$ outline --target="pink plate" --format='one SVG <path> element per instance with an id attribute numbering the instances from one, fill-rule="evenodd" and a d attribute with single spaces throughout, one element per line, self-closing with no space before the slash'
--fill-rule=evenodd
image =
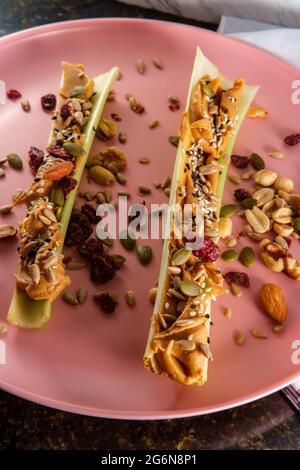
<path id="1" fill-rule="evenodd" d="M 41 331 L 20 331 L 10 326 L 6 335 L 1 337 L 6 346 L 6 365 L 0 365 L 0 383 L 5 390 L 38 403 L 78 413 L 111 418 L 150 419 L 182 417 L 207 413 L 239 405 L 271 393 L 292 382 L 300 374 L 299 367 L 292 362 L 293 342 L 300 338 L 300 318 L 297 303 L 299 285 L 282 274 L 274 274 L 264 266 L 259 257 L 251 271 L 251 288 L 238 300 L 227 294 L 213 307 L 212 347 L 215 361 L 209 367 L 209 382 L 202 388 L 186 388 L 144 370 L 142 359 L 148 333 L 151 308 L 147 295 L 149 288 L 155 284 L 160 264 L 161 240 L 149 242 L 154 248 L 154 260 L 149 267 L 140 266 L 134 253 L 126 253 L 127 264 L 107 286 L 117 290 L 121 302 L 114 315 L 104 315 L 90 298 L 82 307 L 71 307 L 59 300 L 55 302 L 51 322 Z M 123 118 L 118 128 L 127 132 L 128 142 L 124 145 L 129 161 L 127 190 L 132 194 L 132 202 L 142 201 L 136 192 L 139 184 L 149 185 L 171 173 L 176 150 L 168 142 L 168 135 L 176 133 L 181 113 L 168 110 L 168 95 L 175 94 L 185 103 L 196 46 L 200 45 L 206 55 L 230 78 L 242 76 L 250 83 L 262 85 L 256 100 L 270 112 L 267 119 L 247 119 L 242 129 L 235 149 L 237 153 L 248 154 L 254 151 L 263 155 L 268 166 L 294 179 L 296 188 L 300 189 L 299 147 L 290 148 L 282 142 L 286 135 L 299 129 L 299 107 L 291 102 L 293 80 L 299 79 L 299 71 L 259 49 L 205 30 L 176 24 L 143 20 L 95 19 L 54 24 L 28 30 L 2 38 L 0 44 L 1 78 L 9 88 L 16 88 L 31 102 L 32 110 L 28 115 L 22 111 L 19 102 L 8 101 L 6 105 L 0 105 L 0 130 L 1 156 L 14 151 L 26 158 L 29 146 L 45 147 L 51 119 L 41 109 L 39 101 L 43 94 L 57 91 L 61 73 L 59 63 L 61 59 L 84 63 L 89 73 L 98 74 L 117 64 L 122 69 L 122 79 L 116 83 L 117 100 L 107 105 L 105 115 L 116 112 Z M 284 331 L 276 335 L 268 318 L 262 313 L 256 300 L 259 287 L 266 280 L 282 285 L 289 304 L 289 317 Z M 1 320 L 5 320 L 13 289 L 16 266 L 16 241 L 0 243 Z M 1 180 L 0 205 L 8 203 L 15 188 L 28 185 L 32 178 L 26 162 L 23 172 L 8 169 Z M 90 284 L 87 271 L 72 272 L 72 290 L 84 285 L 91 294 L 103 287 Z M 146 107 L 145 115 L 137 115 L 130 110 L 124 96 L 130 90 Z M 239 348 L 231 337 L 236 328 L 248 332 L 245 345 Z M 132 310 L 125 305 L 124 293 L 128 290 L 135 290 L 138 305 Z M 1 217 L 1 221 L 15 224 L 25 211 L 20 207 L 11 215 Z M 163 202 L 167 199 L 162 191 L 153 190 L 152 195 L 144 197 L 147 202 Z M 274 160 L 266 154 L 273 148 L 284 150 L 285 160 Z M 270 336 L 265 340 L 253 338 L 248 331 L 252 328 L 263 330 Z M 137 74 L 135 63 L 139 57 L 147 63 L 144 76 Z M 153 57 L 160 57 L 165 69 L 160 71 L 151 64 Z M 293 238 L 291 251 L 300 258 L 299 243 Z M 138 157 L 146 155 L 152 160 L 149 165 L 138 164 Z M 232 307 L 233 315 L 231 319 L 224 318 L 223 307 Z M 149 121 L 159 118 L 160 126 L 153 130 L 149 129 Z M 230 201 L 233 185 L 228 183 L 224 201 Z M 112 251 L 124 253 L 117 240 Z M 104 143 L 96 142 L 93 151 L 104 147 Z M 81 189 L 91 188 L 85 179 Z M 241 265 L 237 262 L 229 268 L 241 269 Z M 115 193 L 123 188 L 114 184 Z M 242 238 L 241 246 L 250 242 Z"/>

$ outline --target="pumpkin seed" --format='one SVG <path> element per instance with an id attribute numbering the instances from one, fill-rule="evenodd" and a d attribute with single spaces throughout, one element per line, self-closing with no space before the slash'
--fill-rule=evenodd
<path id="1" fill-rule="evenodd" d="M 244 247 L 240 253 L 239 257 L 239 261 L 245 266 L 249 268 L 251 267 L 254 262 L 256 258 L 255 252 L 254 251 L 252 247 L 247 247 Z"/>
<path id="2" fill-rule="evenodd" d="M 162 181 L 160 185 L 162 189 L 165 189 L 170 186 L 171 182 L 171 178 L 170 176 L 166 176 Z"/>
<path id="3" fill-rule="evenodd" d="M 71 142 L 67 142 L 63 144 L 63 148 L 71 155 L 75 157 L 79 157 L 84 155 L 85 153 L 85 151 L 83 147 L 79 144 Z"/>
<path id="4" fill-rule="evenodd" d="M 223 206 L 222 205 L 220 212 L 220 217 L 230 217 L 234 215 L 236 211 L 237 206 L 234 204 L 228 204 Z"/>
<path id="5" fill-rule="evenodd" d="M 140 157 L 138 161 L 140 161 L 138 162 L 142 164 L 146 164 L 150 163 L 150 161 L 148 157 Z"/>
<path id="6" fill-rule="evenodd" d="M 178 147 L 180 139 L 180 137 L 176 135 L 173 135 L 169 136 L 169 141 L 173 146 Z"/>
<path id="7" fill-rule="evenodd" d="M 257 199 L 250 197 L 252 198 L 247 198 L 241 201 L 241 205 L 246 209 L 251 209 L 255 206 L 257 205 Z"/>
<path id="8" fill-rule="evenodd" d="M 85 268 L 87 266 L 86 262 L 74 260 L 70 261 L 66 264 L 67 269 L 72 270 L 77 270 Z"/>
<path id="9" fill-rule="evenodd" d="M 194 297 L 200 295 L 201 295 L 202 291 L 201 287 L 194 281 L 189 280 L 185 280 L 180 283 L 180 289 L 183 294 L 187 296 Z"/>
<path id="10" fill-rule="evenodd" d="M 114 254 L 110 255 L 113 257 L 115 263 L 120 267 L 126 262 L 126 258 L 122 255 L 118 254 Z"/>
<path id="11" fill-rule="evenodd" d="M 163 69 L 163 65 L 160 59 L 156 57 L 153 59 L 153 63 L 155 67 L 161 70 Z"/>
<path id="12" fill-rule="evenodd" d="M 82 287 L 78 289 L 76 296 L 79 303 L 79 304 L 83 304 L 85 301 L 87 297 L 87 291 L 85 287 Z"/>
<path id="13" fill-rule="evenodd" d="M 262 157 L 256 153 L 252 153 L 250 157 L 250 161 L 253 167 L 258 170 L 261 170 L 265 168 L 265 163 Z"/>
<path id="14" fill-rule="evenodd" d="M 7 160 L 10 166 L 15 169 L 20 170 L 23 168 L 23 162 L 21 158 L 17 154 L 13 153 L 12 153 L 8 155 L 7 156 Z"/>
<path id="15" fill-rule="evenodd" d="M 224 261 L 228 262 L 232 262 L 238 259 L 239 255 L 239 254 L 236 250 L 232 249 L 229 249 L 222 252 L 221 257 Z"/>
<path id="16" fill-rule="evenodd" d="M 245 333 L 243 331 L 239 330 L 236 330 L 234 334 L 234 340 L 237 345 L 243 345 L 245 342 Z"/>
<path id="17" fill-rule="evenodd" d="M 139 188 L 139 190 L 140 194 L 145 195 L 147 195 L 151 193 L 151 188 L 144 185 L 140 185 Z"/>
<path id="18" fill-rule="evenodd" d="M 129 307 L 133 307 L 135 305 L 136 301 L 135 296 L 133 291 L 129 291 L 125 294 L 125 298 L 127 303 Z"/>
<path id="19" fill-rule="evenodd" d="M 186 263 L 190 257 L 192 253 L 192 250 L 184 248 L 180 248 L 182 249 L 177 250 L 173 256 L 172 259 L 172 264 L 175 266 L 180 266 Z"/>
<path id="20" fill-rule="evenodd" d="M 71 91 L 69 95 L 70 98 L 76 98 L 81 96 L 86 90 L 84 86 L 82 85 L 76 85 Z"/>
<path id="21" fill-rule="evenodd" d="M 92 166 L 89 170 L 89 177 L 98 184 L 102 185 L 106 185 L 111 183 L 115 181 L 115 177 L 112 172 L 101 166 Z"/>
<path id="22" fill-rule="evenodd" d="M 116 177 L 117 181 L 121 184 L 126 184 L 127 180 L 125 176 L 123 174 L 119 173 L 117 173 Z"/>
<path id="23" fill-rule="evenodd" d="M 105 245 L 110 247 L 111 246 L 113 245 L 113 239 L 110 233 L 103 230 L 97 230 L 97 236 Z"/>
<path id="24" fill-rule="evenodd" d="M 254 329 L 252 329 L 250 330 L 253 337 L 263 339 L 267 339 L 267 335 L 262 331 Z"/>
<path id="25" fill-rule="evenodd" d="M 72 305 L 78 305 L 78 301 L 77 299 L 71 292 L 65 291 L 62 296 L 63 300 L 69 304 Z"/>
<path id="26" fill-rule="evenodd" d="M 12 207 L 14 206 L 10 205 L 4 205 L 0 207 L 0 214 L 4 215 L 7 214 L 11 213 L 12 211 Z"/>
<path id="27" fill-rule="evenodd" d="M 296 229 L 298 231 L 300 231 L 300 217 L 296 217 L 298 218 L 293 219 L 292 224 L 295 230 Z"/>
<path id="28" fill-rule="evenodd" d="M 209 85 L 205 84 L 203 85 L 202 86 L 203 91 L 206 96 L 211 97 L 215 95 L 215 92 L 214 91 Z"/>
<path id="29" fill-rule="evenodd" d="M 137 255 L 140 262 L 144 265 L 149 264 L 152 259 L 153 251 L 152 253 L 152 248 L 148 245 L 142 245 L 137 247 Z"/>
<path id="30" fill-rule="evenodd" d="M 149 128 L 152 129 L 156 128 L 160 123 L 158 119 L 156 119 L 152 121 L 149 123 Z"/>
<path id="31" fill-rule="evenodd" d="M 125 230 L 120 233 L 120 240 L 122 244 L 126 249 L 131 251 L 135 249 L 136 244 L 136 240 L 135 235 L 127 230 Z"/>
<path id="32" fill-rule="evenodd" d="M 63 207 L 61 206 L 63 206 L 65 202 L 65 198 L 64 193 L 62 189 L 58 187 L 57 187 L 53 189 L 50 194 L 50 200 L 57 206 Z"/>
<path id="33" fill-rule="evenodd" d="M 240 178 L 238 176 L 234 175 L 228 174 L 228 177 L 227 175 L 228 180 L 234 184 L 239 185 L 240 183 Z"/>

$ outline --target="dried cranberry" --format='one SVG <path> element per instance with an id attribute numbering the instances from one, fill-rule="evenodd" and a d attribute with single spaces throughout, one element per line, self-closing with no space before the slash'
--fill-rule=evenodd
<path id="1" fill-rule="evenodd" d="M 232 155 L 231 158 L 231 163 L 237 168 L 243 169 L 247 167 L 250 161 L 250 158 L 246 156 L 236 155 Z"/>
<path id="2" fill-rule="evenodd" d="M 57 145 L 53 146 L 55 145 L 51 146 L 50 145 L 47 149 L 48 154 L 54 157 L 59 158 L 66 160 L 71 160 L 72 158 L 72 156 L 61 146 Z"/>
<path id="3" fill-rule="evenodd" d="M 250 281 L 248 275 L 245 273 L 243 272 L 231 271 L 225 274 L 224 277 L 228 284 L 234 283 L 239 285 L 240 286 L 245 287 L 249 287 L 250 285 Z"/>
<path id="4" fill-rule="evenodd" d="M 290 135 L 289 134 L 286 138 L 285 136 L 284 142 L 290 146 L 294 146 L 300 143 L 300 133 L 294 133 Z"/>
<path id="5" fill-rule="evenodd" d="M 71 106 L 69 104 L 65 103 L 66 104 L 63 104 L 60 110 L 60 115 L 64 121 L 65 120 L 71 115 Z"/>
<path id="6" fill-rule="evenodd" d="M 90 276 L 92 281 L 99 284 L 107 282 L 114 278 L 116 270 L 116 265 L 114 259 L 110 255 L 104 254 L 99 255 L 95 255 L 91 257 Z"/>
<path id="7" fill-rule="evenodd" d="M 14 100 L 18 99 L 22 96 L 20 92 L 18 90 L 14 89 L 9 89 L 7 92 L 7 97 L 12 100 Z"/>
<path id="8" fill-rule="evenodd" d="M 300 217 L 300 201 L 295 201 L 292 205 L 293 215 L 296 217 Z"/>
<path id="9" fill-rule="evenodd" d="M 235 199 L 239 201 L 243 201 L 244 199 L 251 198 L 251 194 L 247 190 L 243 188 L 240 188 L 234 191 L 234 195 Z"/>
<path id="10" fill-rule="evenodd" d="M 96 209 L 90 205 L 89 204 L 85 204 L 81 206 L 81 210 L 83 214 L 85 214 L 91 223 L 96 224 L 101 220 L 101 217 L 96 215 Z"/>
<path id="11" fill-rule="evenodd" d="M 90 239 L 78 245 L 78 251 L 81 256 L 85 258 L 90 259 L 94 256 L 102 255 L 103 251 L 103 244 L 101 240 L 94 238 L 90 238 Z"/>
<path id="12" fill-rule="evenodd" d="M 65 242 L 66 246 L 73 246 L 83 242 L 93 233 L 93 229 L 87 217 L 78 209 L 74 209 L 71 216 L 68 228 L 66 235 Z"/>
<path id="13" fill-rule="evenodd" d="M 47 94 L 41 97 L 41 105 L 44 111 L 49 112 L 54 110 L 56 105 L 56 96 L 53 94 Z"/>
<path id="14" fill-rule="evenodd" d="M 44 152 L 41 150 L 33 146 L 31 146 L 28 153 L 29 159 L 29 165 L 32 170 L 37 171 L 39 167 L 43 164 L 44 156 Z"/>
<path id="15" fill-rule="evenodd" d="M 77 184 L 77 180 L 74 178 L 70 176 L 65 176 L 60 180 L 59 184 L 63 191 L 65 196 L 75 188 Z"/>
<path id="16" fill-rule="evenodd" d="M 196 250 L 193 250 L 193 254 L 197 256 L 200 260 L 202 262 L 211 262 L 216 261 L 220 254 L 220 250 L 218 246 L 210 239 L 206 237 L 205 237 L 203 242 L 202 247 Z"/>
<path id="17" fill-rule="evenodd" d="M 100 306 L 100 308 L 104 311 L 108 313 L 113 313 L 118 305 L 118 301 L 116 296 L 114 292 L 112 291 L 106 290 L 108 291 L 102 291 L 98 293 L 94 296 L 95 300 Z"/>

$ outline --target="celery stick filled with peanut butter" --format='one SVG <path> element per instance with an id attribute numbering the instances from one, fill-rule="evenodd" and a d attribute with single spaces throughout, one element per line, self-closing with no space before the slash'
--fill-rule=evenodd
<path id="1" fill-rule="evenodd" d="M 169 204 L 183 207 L 188 203 L 194 210 L 200 205 L 203 216 L 204 233 L 203 242 L 195 249 L 188 248 L 187 239 L 175 236 L 174 220 L 170 218 L 170 236 L 164 243 L 157 293 L 146 350 L 144 356 L 144 365 L 154 373 L 163 375 L 185 385 L 203 385 L 207 379 L 208 361 L 212 358 L 210 333 L 211 317 L 211 302 L 224 292 L 222 275 L 216 264 L 220 251 L 217 244 L 220 236 L 219 211 L 228 164 L 235 140 L 239 129 L 258 87 L 245 85 L 245 81 L 241 77 L 232 82 L 223 77 L 218 70 L 203 54 L 198 47 L 194 65 L 186 107 L 180 127 L 180 141 L 176 158 Z"/>

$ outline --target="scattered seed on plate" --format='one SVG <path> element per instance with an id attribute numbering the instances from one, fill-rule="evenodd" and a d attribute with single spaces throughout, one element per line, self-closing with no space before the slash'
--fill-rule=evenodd
<path id="1" fill-rule="evenodd" d="M 228 174 L 228 177 L 227 175 L 228 180 L 234 184 L 239 185 L 240 183 L 240 178 L 238 176 L 234 175 Z"/>
<path id="2" fill-rule="evenodd" d="M 169 105 L 169 109 L 172 111 L 176 111 L 180 109 L 180 101 L 179 97 L 175 96 L 176 95 L 172 95 L 170 96 L 169 96 L 168 100 L 170 104 Z"/>
<path id="3" fill-rule="evenodd" d="M 164 189 L 164 192 L 169 198 L 170 194 L 170 188 L 169 187 Z"/>
<path id="4" fill-rule="evenodd" d="M 120 131 L 118 135 L 118 139 L 120 143 L 126 143 L 127 141 L 127 135 L 125 131 Z"/>
<path id="5" fill-rule="evenodd" d="M 267 339 L 267 335 L 262 331 L 254 329 L 252 329 L 250 330 L 253 337 L 263 339 Z"/>
<path id="6" fill-rule="evenodd" d="M 118 115 L 119 114 L 114 112 L 112 113 L 111 114 L 111 118 L 116 122 L 121 122 L 122 120 L 122 118 Z"/>
<path id="7" fill-rule="evenodd" d="M 158 119 L 156 119 L 152 121 L 149 123 L 149 128 L 152 129 L 157 128 L 155 127 L 159 126 L 160 123 Z"/>
<path id="8" fill-rule="evenodd" d="M 31 109 L 30 102 L 28 100 L 25 100 L 21 101 L 21 106 L 24 112 L 28 113 Z"/>
<path id="9" fill-rule="evenodd" d="M 232 315 L 232 310 L 229 308 L 225 308 L 224 312 L 224 316 L 227 318 L 230 318 Z"/>
<path id="10" fill-rule="evenodd" d="M 248 180 L 252 178 L 253 174 L 253 172 L 249 171 L 242 173 L 241 178 L 243 180 Z"/>
<path id="11" fill-rule="evenodd" d="M 15 169 L 20 170 L 23 168 L 23 162 L 19 155 L 15 154 L 16 153 L 12 153 L 8 155 L 7 154 L 7 159 L 8 163 L 11 167 Z"/>
<path id="12" fill-rule="evenodd" d="M 83 304 L 85 301 L 87 297 L 87 291 L 85 287 L 78 288 L 76 296 L 79 303 L 79 304 Z"/>
<path id="13" fill-rule="evenodd" d="M 160 59 L 158 57 L 154 57 L 156 58 L 153 58 L 153 63 L 156 68 L 162 70 L 164 68 L 162 63 Z"/>
<path id="14" fill-rule="evenodd" d="M 110 188 L 108 188 L 104 190 L 103 193 L 105 200 L 105 202 L 109 203 L 111 202 L 113 197 L 112 192 Z"/>
<path id="15" fill-rule="evenodd" d="M 108 95 L 107 100 L 109 102 L 115 101 L 116 95 L 116 94 L 115 90 L 112 89 L 112 91 L 111 89 Z"/>
<path id="16" fill-rule="evenodd" d="M 156 287 L 154 287 L 150 289 L 148 295 L 149 300 L 153 303 L 155 302 L 156 297 L 157 293 L 157 289 L 159 288 Z"/>
<path id="17" fill-rule="evenodd" d="M 127 180 L 125 176 L 121 173 L 117 173 L 116 176 L 117 181 L 121 184 L 126 184 Z"/>
<path id="18" fill-rule="evenodd" d="M 168 137 L 170 138 L 168 139 L 171 144 L 176 147 L 178 147 L 180 138 L 178 138 L 180 137 L 176 135 L 172 135 Z"/>
<path id="19" fill-rule="evenodd" d="M 272 150 L 267 154 L 270 156 L 274 158 L 280 159 L 284 158 L 284 153 L 282 151 L 278 150 Z"/>
<path id="20" fill-rule="evenodd" d="M 243 345 L 245 342 L 245 333 L 242 331 L 240 330 L 238 330 L 234 332 L 234 340 L 237 345 Z"/>
<path id="21" fill-rule="evenodd" d="M 86 263 L 82 261 L 72 260 L 66 264 L 67 269 L 72 270 L 77 270 L 85 268 L 87 265 Z"/>
<path id="22" fill-rule="evenodd" d="M 139 189 L 139 193 L 142 195 L 147 195 L 151 193 L 151 188 L 147 186 L 143 185 L 140 185 L 138 189 Z"/>
<path id="23" fill-rule="evenodd" d="M 276 333 L 280 333 L 282 330 L 283 332 L 284 326 L 283 324 L 275 324 L 273 327 L 273 331 Z"/>
<path id="24" fill-rule="evenodd" d="M 142 114 L 145 110 L 144 106 L 139 102 L 137 100 L 131 93 L 127 93 L 125 96 L 129 104 L 132 111 L 138 114 Z"/>
<path id="25" fill-rule="evenodd" d="M 5 322 L 0 322 L 0 334 L 5 334 L 7 331 L 7 324 L 3 323 Z"/>
<path id="26" fill-rule="evenodd" d="M 166 176 L 163 180 L 160 185 L 162 189 L 165 189 L 170 186 L 171 182 L 171 178 L 170 176 Z"/>
<path id="27" fill-rule="evenodd" d="M 65 291 L 62 296 L 62 299 L 67 303 L 71 305 L 78 305 L 78 301 L 76 297 L 70 292 L 69 291 Z"/>
<path id="28" fill-rule="evenodd" d="M 148 157 L 140 157 L 138 161 L 140 161 L 138 162 L 142 164 L 146 164 L 150 163 L 150 161 Z"/>
<path id="29" fill-rule="evenodd" d="M 152 182 L 153 185 L 156 189 L 161 188 L 161 182 L 155 181 Z"/>
<path id="30" fill-rule="evenodd" d="M 142 59 L 138 59 L 136 63 L 136 67 L 138 72 L 142 75 L 144 74 L 145 70 L 145 64 L 143 60 Z"/>
<path id="31" fill-rule="evenodd" d="M 153 251 L 152 253 L 152 248 L 148 245 L 139 245 L 137 249 L 137 254 L 138 258 L 141 263 L 141 264 L 145 265 L 150 263 L 152 259 Z"/>
<path id="32" fill-rule="evenodd" d="M 133 307 L 135 305 L 136 301 L 135 296 L 133 291 L 127 291 L 125 295 L 125 299 L 129 307 Z"/>

